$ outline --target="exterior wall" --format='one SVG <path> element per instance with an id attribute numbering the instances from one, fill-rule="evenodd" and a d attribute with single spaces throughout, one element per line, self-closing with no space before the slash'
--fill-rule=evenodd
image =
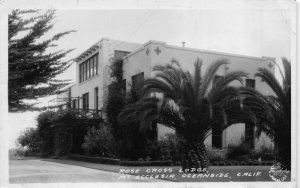
<path id="1" fill-rule="evenodd" d="M 248 79 L 255 79 L 255 88 L 264 94 L 272 94 L 271 88 L 269 88 L 257 78 L 254 75 L 259 67 L 265 67 L 274 73 L 276 67 L 268 65 L 273 61 L 266 58 L 259 58 L 246 56 L 218 53 L 220 52 L 203 51 L 192 49 L 167 45 L 166 43 L 155 41 L 150 41 L 141 48 L 130 54 L 123 60 L 125 61 L 123 78 L 127 80 L 127 90 L 130 90 L 131 81 L 131 77 L 137 73 L 144 72 L 145 79 L 150 76 L 154 76 L 154 73 L 150 71 L 154 65 L 163 65 L 170 62 L 172 58 L 179 61 L 183 69 L 190 71 L 194 71 L 194 62 L 199 58 L 203 63 L 202 69 L 204 73 L 207 67 L 216 60 L 225 59 L 229 61 L 229 64 L 220 68 L 218 75 L 223 75 L 228 72 L 239 70 L 243 70 L 248 73 Z M 245 124 L 237 124 L 231 126 L 222 132 L 222 148 L 226 149 L 231 145 L 236 145 L 241 142 L 245 135 Z M 255 147 L 258 148 L 263 144 L 272 145 L 271 140 L 264 134 L 262 134 L 259 139 L 255 139 Z M 164 134 L 174 132 L 173 130 L 162 125 L 158 125 L 158 138 L 162 138 Z M 210 134 L 205 141 L 205 144 L 211 149 L 211 142 L 212 138 Z M 231 83 L 234 86 L 240 86 L 240 82 Z"/>
<path id="2" fill-rule="evenodd" d="M 103 73 L 103 78 L 102 76 L 103 82 L 103 86 L 101 87 L 102 89 L 101 96 L 98 97 L 101 98 L 100 105 L 101 103 L 104 107 L 105 106 L 107 99 L 108 91 L 108 87 L 112 81 L 111 77 L 110 76 L 110 65 L 113 60 L 114 56 L 114 52 L 115 50 L 119 51 L 132 52 L 137 49 L 141 46 L 141 44 L 131 43 L 121 41 L 113 40 L 107 40 L 104 45 L 103 58 L 104 56 L 103 62 L 104 62 L 102 67 L 101 69 Z"/>
<path id="3" fill-rule="evenodd" d="M 98 86 L 98 109 L 102 109 L 104 107 L 107 97 L 107 88 L 110 83 L 110 76 L 109 66 L 111 61 L 114 56 L 114 50 L 122 51 L 131 52 L 141 46 L 140 44 L 131 43 L 127 43 L 120 41 L 113 40 L 107 39 L 103 39 L 98 42 L 94 45 L 98 45 L 98 49 L 92 53 L 86 56 L 76 63 L 76 81 L 75 85 L 71 87 L 71 97 L 79 97 L 81 98 L 84 93 L 89 93 L 89 109 L 96 109 L 95 104 L 95 98 L 94 89 Z M 79 65 L 89 58 L 98 53 L 98 75 L 88 79 L 80 83 L 79 80 Z M 56 97 L 67 98 L 68 96 L 67 91 Z M 79 108 L 82 108 L 82 100 L 80 100 Z"/>
<path id="4" fill-rule="evenodd" d="M 132 76 L 133 76 L 139 73 L 144 72 L 144 77 L 145 79 L 150 77 L 151 75 L 151 57 L 149 53 L 148 56 L 146 52 L 149 47 L 149 45 L 146 45 L 140 48 L 136 51 L 130 54 L 124 59 L 123 70 L 124 70 L 123 75 L 123 79 L 126 79 L 126 89 L 127 93 L 129 91 L 131 86 L 131 82 Z"/>
<path id="5" fill-rule="evenodd" d="M 84 58 L 77 62 L 76 73 L 76 83 L 70 87 L 72 97 L 82 97 L 82 95 L 88 92 L 89 94 L 89 109 L 95 109 L 95 103 L 94 88 L 98 86 L 98 109 L 102 109 L 105 105 L 107 98 L 108 86 L 111 82 L 109 65 L 113 59 L 115 50 L 128 52 L 132 52 L 123 58 L 124 62 L 123 67 L 123 79 L 126 79 L 126 91 L 128 92 L 131 86 L 132 76 L 142 72 L 144 72 L 145 79 L 154 76 L 154 73 L 151 71 L 152 67 L 159 64 L 162 65 L 170 62 L 173 58 L 179 61 L 183 69 L 190 71 L 193 71 L 194 67 L 194 62 L 199 58 L 203 63 L 203 72 L 213 62 L 220 59 L 227 59 L 230 64 L 222 67 L 217 74 L 219 75 L 223 75 L 228 72 L 238 70 L 243 70 L 249 74 L 247 78 L 255 79 L 255 88 L 267 95 L 273 94 L 271 90 L 267 85 L 254 77 L 254 75 L 258 67 L 266 67 L 274 73 L 276 67 L 268 65 L 273 61 L 269 58 L 260 58 L 237 55 L 186 48 L 167 45 L 166 43 L 155 41 L 150 41 L 142 45 L 138 44 L 106 39 L 103 39 L 95 44 L 99 48 Z M 236 145 L 241 142 L 245 132 L 245 124 L 237 124 L 231 126 L 222 132 L 222 149 L 225 149 L 232 145 Z M 98 75 L 95 76 L 79 84 L 79 64 L 83 62 L 88 58 L 96 54 L 98 52 L 99 58 Z M 262 134 L 259 139 L 255 139 L 255 147 L 258 148 L 262 145 L 268 145 L 272 146 L 271 140 L 264 134 Z M 175 131 L 163 125 L 158 125 L 158 139 L 160 139 L 167 133 L 174 133 Z M 210 134 L 205 141 L 205 144 L 211 149 L 211 142 L 212 138 Z M 61 98 L 68 98 L 68 92 L 63 92 L 56 97 Z M 79 108 L 82 108 L 82 100 L 80 100 Z M 233 86 L 238 86 L 241 84 L 237 82 Z"/>

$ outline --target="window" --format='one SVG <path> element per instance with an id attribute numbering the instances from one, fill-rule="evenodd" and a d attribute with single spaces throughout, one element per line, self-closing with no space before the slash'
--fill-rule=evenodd
<path id="1" fill-rule="evenodd" d="M 136 75 L 132 76 L 132 89 L 139 95 L 141 95 L 141 91 L 143 86 L 144 80 L 144 73 L 142 73 L 144 72 L 140 73 Z"/>
<path id="2" fill-rule="evenodd" d="M 88 60 L 87 63 L 87 76 L 88 74 L 87 78 L 88 80 L 91 76 L 90 72 L 91 74 L 91 72 L 90 68 L 91 70 L 90 62 L 92 61 Z"/>
<path id="3" fill-rule="evenodd" d="M 222 147 L 222 134 L 220 126 L 216 125 L 215 125 L 213 126 L 212 127 L 212 147 L 217 149 L 221 149 Z"/>
<path id="4" fill-rule="evenodd" d="M 77 103 L 76 99 L 73 99 L 72 102 L 72 109 L 76 109 L 76 103 Z"/>
<path id="5" fill-rule="evenodd" d="M 95 55 L 88 59 L 84 62 L 79 65 L 79 81 L 80 83 L 84 81 L 97 75 L 98 73 L 98 54 Z"/>
<path id="6" fill-rule="evenodd" d="M 95 76 L 94 75 L 94 58 L 92 58 L 91 61 L 91 68 L 92 66 L 91 71 L 91 77 Z"/>
<path id="7" fill-rule="evenodd" d="M 94 97 L 95 95 L 94 104 L 95 105 L 94 109 L 98 110 L 98 87 L 97 87 L 95 88 L 94 89 Z"/>
<path id="8" fill-rule="evenodd" d="M 88 110 L 89 108 L 89 93 L 86 93 L 82 95 L 82 107 L 84 110 Z"/>
<path id="9" fill-rule="evenodd" d="M 255 87 L 255 80 L 253 79 L 246 79 L 246 87 L 256 88 Z"/>

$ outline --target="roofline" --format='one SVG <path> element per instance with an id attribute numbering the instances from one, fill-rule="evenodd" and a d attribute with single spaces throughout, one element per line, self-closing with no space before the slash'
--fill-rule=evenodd
<path id="1" fill-rule="evenodd" d="M 77 60 L 92 48 L 96 46 L 100 43 L 105 40 L 111 40 L 108 38 L 101 38 L 101 39 L 97 41 L 97 42 L 90 46 L 79 55 L 75 58 L 74 59 L 75 62 L 79 62 L 79 60 Z"/>
<path id="2" fill-rule="evenodd" d="M 76 83 L 72 83 L 68 84 L 68 85 L 63 87 L 63 88 L 58 89 L 57 91 L 63 91 L 68 89 L 76 85 Z"/>
<path id="3" fill-rule="evenodd" d="M 274 62 L 276 58 L 272 57 L 262 56 L 263 57 L 250 56 L 238 54 L 228 53 L 215 51 L 203 50 L 198 49 L 194 48 L 180 47 L 181 46 L 170 45 L 165 42 L 159 41 L 151 40 L 147 42 L 140 48 L 139 48 L 131 53 L 122 58 L 123 59 L 125 59 L 131 56 L 145 48 L 148 44 L 160 44 L 168 48 L 180 49 L 181 50 L 192 51 L 196 52 L 213 54 L 218 55 L 222 55 L 235 57 L 251 59 L 264 61 L 269 60 L 273 60 Z"/>

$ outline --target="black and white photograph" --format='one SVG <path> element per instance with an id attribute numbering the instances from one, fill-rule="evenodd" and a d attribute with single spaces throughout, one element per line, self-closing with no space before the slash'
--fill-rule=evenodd
<path id="1" fill-rule="evenodd" d="M 39 184 L 50 185 L 54 183 L 101 183 L 121 183 L 127 186 L 134 182 L 157 184 L 171 183 L 176 186 L 180 183 L 192 183 L 194 187 L 221 182 L 247 183 L 253 187 L 259 187 L 260 183 L 283 183 L 284 188 L 296 186 L 296 107 L 296 2 L 291 0 L 215 1 L 155 1 L 130 3 L 126 6 L 126 1 L 69 1 L 56 3 L 37 1 L 4 1 L 0 1 L 1 15 L 1 72 L 0 161 L 0 186 Z"/>

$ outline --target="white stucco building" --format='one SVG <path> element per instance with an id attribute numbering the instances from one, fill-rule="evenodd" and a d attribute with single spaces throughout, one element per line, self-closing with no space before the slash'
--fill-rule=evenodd
<path id="1" fill-rule="evenodd" d="M 219 70 L 218 75 L 221 76 L 230 71 L 241 70 L 249 74 L 244 84 L 255 88 L 265 94 L 271 94 L 272 92 L 265 83 L 262 83 L 259 79 L 254 77 L 254 75 L 258 67 L 265 67 L 275 73 L 274 59 L 267 57 L 254 57 L 202 50 L 169 45 L 164 42 L 156 41 L 151 41 L 141 44 L 106 39 L 102 39 L 90 47 L 75 59 L 76 63 L 76 82 L 68 87 L 64 88 L 66 92 L 61 93 L 57 97 L 58 99 L 62 98 L 66 100 L 57 100 L 57 105 L 61 105 L 61 109 L 68 100 L 69 107 L 73 108 L 82 109 L 103 110 L 107 96 L 108 87 L 110 83 L 109 68 L 109 64 L 113 58 L 122 58 L 124 63 L 123 66 L 123 78 L 126 85 L 126 91 L 129 91 L 130 87 L 139 87 L 143 80 L 153 76 L 151 70 L 154 65 L 168 63 L 173 58 L 179 61 L 184 69 L 192 71 L 195 62 L 199 57 L 203 62 L 203 72 L 209 64 L 219 59 L 227 59 L 230 64 L 224 66 Z M 271 141 L 263 134 L 258 140 L 254 136 L 254 130 L 242 124 L 237 125 L 233 125 L 221 133 L 212 132 L 214 133 L 205 140 L 207 146 L 213 150 L 225 150 L 232 145 L 236 145 L 243 139 L 253 140 L 253 145 L 256 149 L 262 145 L 272 145 Z M 173 132 L 170 129 L 160 124 L 158 127 L 159 140 L 166 133 Z"/>

